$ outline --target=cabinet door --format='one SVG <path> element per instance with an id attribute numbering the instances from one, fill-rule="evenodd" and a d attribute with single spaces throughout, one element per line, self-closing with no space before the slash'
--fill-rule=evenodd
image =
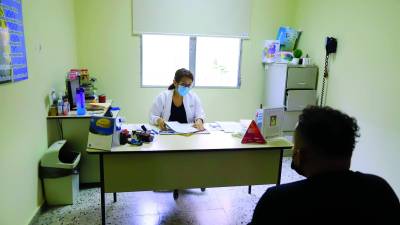
<path id="1" fill-rule="evenodd" d="M 294 131 L 297 123 L 298 122 L 298 118 L 301 113 L 301 111 L 286 111 L 285 114 L 284 120 L 282 126 L 282 131 Z"/>
<path id="2" fill-rule="evenodd" d="M 316 103 L 316 90 L 288 90 L 287 92 L 286 103 L 286 107 L 287 111 L 292 111 L 301 110 L 307 106 L 308 105 L 315 105 Z"/>
<path id="3" fill-rule="evenodd" d="M 264 104 L 263 102 L 264 107 L 281 107 L 284 105 L 285 97 L 286 78 L 287 70 L 287 64 L 272 64 L 266 66 L 266 70 L 265 85 Z"/>
<path id="4" fill-rule="evenodd" d="M 290 67 L 288 68 L 287 81 L 287 89 L 314 89 L 316 88 L 317 76 L 317 67 Z"/>

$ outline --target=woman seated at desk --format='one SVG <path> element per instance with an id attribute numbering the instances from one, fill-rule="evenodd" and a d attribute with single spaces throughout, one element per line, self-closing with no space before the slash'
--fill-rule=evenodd
<path id="1" fill-rule="evenodd" d="M 157 96 L 151 108 L 150 123 L 158 126 L 162 130 L 166 130 L 166 126 L 165 121 L 176 121 L 182 123 L 194 123 L 194 127 L 200 130 L 204 130 L 203 121 L 204 123 L 205 114 L 198 96 L 194 92 L 190 92 L 193 82 L 193 74 L 188 70 L 183 68 L 176 71 L 173 83 L 169 86 L 168 90 L 164 91 Z"/>
<path id="2" fill-rule="evenodd" d="M 176 71 L 173 82 L 166 91 L 164 91 L 157 96 L 151 108 L 150 123 L 158 126 L 162 130 L 166 130 L 166 126 L 165 121 L 176 121 L 182 123 L 194 123 L 194 127 L 200 130 L 204 130 L 203 121 L 204 123 L 205 114 L 198 96 L 194 92 L 190 92 L 193 82 L 193 74 L 188 70 L 183 68 Z M 178 190 L 174 189 L 173 194 L 174 199 L 178 199 Z M 204 191 L 205 187 L 200 189 Z"/>

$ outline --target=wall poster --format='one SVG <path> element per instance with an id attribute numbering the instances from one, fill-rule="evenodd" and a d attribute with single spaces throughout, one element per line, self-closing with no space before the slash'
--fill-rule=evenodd
<path id="1" fill-rule="evenodd" d="M 14 82 L 28 79 L 28 73 L 27 66 L 25 42 L 23 25 L 22 6 L 21 0 L 0 0 L 0 83 Z"/>

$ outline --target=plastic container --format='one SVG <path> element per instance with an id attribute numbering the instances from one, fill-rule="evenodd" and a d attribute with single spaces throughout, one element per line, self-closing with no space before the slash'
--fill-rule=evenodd
<path id="1" fill-rule="evenodd" d="M 63 102 L 60 98 L 57 103 L 57 111 L 58 115 L 63 115 Z"/>
<path id="2" fill-rule="evenodd" d="M 105 103 L 106 101 L 106 96 L 104 95 L 99 95 L 99 103 Z"/>
<path id="3" fill-rule="evenodd" d="M 66 144 L 66 140 L 59 140 L 52 144 L 45 153 L 40 160 L 39 175 L 43 182 L 45 198 L 48 205 L 66 205 L 73 204 L 77 201 L 79 193 L 79 171 L 78 169 L 81 156 L 79 152 L 75 152 L 68 148 Z"/>
<path id="4" fill-rule="evenodd" d="M 122 126 L 123 118 L 119 117 L 118 116 L 115 120 L 115 125 L 113 135 L 113 146 L 117 146 L 120 145 L 120 135 Z"/>
<path id="5" fill-rule="evenodd" d="M 63 106 L 63 113 L 64 115 L 68 115 L 70 111 L 70 105 L 67 99 L 64 99 Z"/>
<path id="6" fill-rule="evenodd" d="M 84 115 L 86 114 L 85 103 L 85 93 L 83 88 L 77 88 L 76 91 L 76 99 L 77 111 L 77 115 Z"/>

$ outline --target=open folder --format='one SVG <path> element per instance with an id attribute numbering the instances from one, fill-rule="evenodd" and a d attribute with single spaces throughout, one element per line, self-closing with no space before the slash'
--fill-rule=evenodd
<path id="1" fill-rule="evenodd" d="M 165 122 L 168 129 L 167 131 L 160 131 L 160 134 L 184 134 L 203 133 L 210 133 L 206 130 L 202 131 L 197 130 L 199 129 L 194 128 L 192 123 L 180 123 L 175 121 L 171 121 L 169 122 Z"/>

